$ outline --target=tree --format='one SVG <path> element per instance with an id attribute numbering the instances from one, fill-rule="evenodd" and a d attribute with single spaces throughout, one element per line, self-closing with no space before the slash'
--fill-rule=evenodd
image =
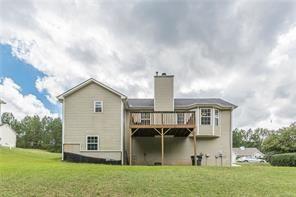
<path id="1" fill-rule="evenodd" d="M 47 149 L 53 152 L 61 152 L 62 146 L 62 122 L 60 118 L 56 118 L 52 120 L 49 125 L 50 133 L 49 131 L 50 136 L 50 140 L 49 149 Z"/>
<path id="2" fill-rule="evenodd" d="M 19 129 L 19 123 L 17 119 L 16 119 L 12 113 L 4 112 L 1 117 L 1 120 L 3 124 L 7 124 L 12 128 L 15 130 Z"/>
<path id="3" fill-rule="evenodd" d="M 233 147 L 237 147 L 236 148 L 240 147 L 244 145 L 243 138 L 243 134 L 241 129 L 240 131 L 237 127 L 233 132 Z"/>
<path id="4" fill-rule="evenodd" d="M 46 116 L 42 118 L 41 122 L 42 132 L 41 130 L 42 134 L 41 132 L 42 138 L 42 148 L 45 149 L 49 149 L 51 137 L 50 134 L 50 125 L 53 120 L 53 118 L 51 117 Z"/>
<path id="5" fill-rule="evenodd" d="M 260 150 L 262 150 L 262 144 L 265 138 L 275 131 L 271 130 L 270 130 L 262 128 L 258 128 L 254 130 L 250 129 L 247 130 L 239 129 L 236 128 L 233 132 L 233 147 L 242 147 L 240 146 L 249 147 L 254 147 Z"/>
<path id="6" fill-rule="evenodd" d="M 289 126 L 290 127 L 285 127 L 279 130 L 268 137 L 264 140 L 263 144 L 263 148 L 264 152 L 279 153 L 283 153 L 296 152 L 296 123 L 294 123 Z"/>
<path id="7" fill-rule="evenodd" d="M 39 116 L 36 115 L 32 117 L 28 116 L 26 116 L 21 122 L 21 130 L 24 135 L 25 147 L 26 148 L 42 148 L 42 127 L 41 122 Z"/>
<path id="8" fill-rule="evenodd" d="M 17 147 L 28 148 L 34 148 L 43 149 L 54 152 L 61 152 L 62 142 L 62 122 L 60 118 L 54 118 L 46 116 L 41 119 L 38 115 L 32 116 L 27 116 L 20 121 L 15 118 L 12 113 L 3 113 L 1 118 L 2 122 L 11 126 L 17 133 Z"/>

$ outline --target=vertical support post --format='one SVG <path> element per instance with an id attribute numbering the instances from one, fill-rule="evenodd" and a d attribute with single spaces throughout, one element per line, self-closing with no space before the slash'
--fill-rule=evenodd
<path id="1" fill-rule="evenodd" d="M 194 147 L 194 151 L 193 149 L 194 153 L 194 165 L 197 165 L 197 160 L 196 159 L 197 155 L 196 144 L 196 126 L 193 130 L 193 137 L 194 143 L 193 141 Z"/>
<path id="2" fill-rule="evenodd" d="M 163 127 L 161 130 L 161 165 L 165 164 L 164 163 L 164 136 Z"/>
<path id="3" fill-rule="evenodd" d="M 129 129 L 129 137 L 130 135 L 129 144 L 129 165 L 132 165 L 132 129 Z"/>

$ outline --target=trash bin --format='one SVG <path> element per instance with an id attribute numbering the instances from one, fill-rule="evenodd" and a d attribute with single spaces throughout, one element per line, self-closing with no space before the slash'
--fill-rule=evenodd
<path id="1" fill-rule="evenodd" d="M 202 156 L 198 155 L 196 157 L 196 161 L 198 166 L 201 166 Z M 192 164 L 192 165 L 196 165 L 195 164 L 194 156 L 191 156 Z"/>

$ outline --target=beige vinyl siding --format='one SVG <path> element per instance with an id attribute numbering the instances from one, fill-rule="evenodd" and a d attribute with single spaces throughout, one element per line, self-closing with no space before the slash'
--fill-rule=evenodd
<path id="1" fill-rule="evenodd" d="M 172 76 L 157 76 L 155 77 L 154 78 L 155 82 L 154 83 L 154 110 L 157 111 L 174 111 L 174 77 Z"/>
<path id="2" fill-rule="evenodd" d="M 94 83 L 88 85 L 70 95 L 65 98 L 64 127 L 64 144 L 80 144 L 80 150 L 86 150 L 86 135 L 99 135 L 99 150 L 121 150 L 121 135 L 120 131 L 121 123 L 121 98 L 117 95 L 98 85 Z M 103 101 L 103 112 L 94 112 L 94 101 Z M 84 152 L 78 152 L 85 155 L 87 154 Z M 77 146 L 74 150 L 74 147 L 73 150 L 78 151 Z"/>
<path id="3" fill-rule="evenodd" d="M 219 126 L 216 126 L 215 124 L 214 131 L 214 135 L 219 136 L 220 136 L 220 135 L 222 131 L 221 130 L 220 124 L 219 122 Z M 220 121 L 220 120 L 219 119 L 219 121 Z"/>
<path id="4" fill-rule="evenodd" d="M 191 163 L 190 156 L 193 155 L 193 142 L 191 138 L 187 137 L 179 137 L 173 138 L 165 137 L 164 140 L 165 147 L 164 150 L 164 165 L 187 165 Z M 155 162 L 161 162 L 161 137 L 136 137 L 132 139 L 134 148 L 133 155 L 134 163 L 138 165 L 154 165 Z"/>
<path id="5" fill-rule="evenodd" d="M 216 154 L 217 156 L 220 151 L 223 153 L 222 161 L 224 166 L 230 166 L 231 164 L 231 151 L 230 153 L 231 147 L 231 143 L 230 139 L 231 135 L 231 126 L 230 122 L 231 118 L 231 111 L 229 110 L 223 110 L 225 111 L 220 111 L 221 123 L 221 136 L 217 138 L 211 139 L 198 139 L 197 142 L 197 149 L 198 153 L 202 152 L 202 153 L 211 155 L 208 159 L 208 164 L 211 165 L 216 165 L 216 161 L 215 156 Z M 220 166 L 220 157 L 217 161 L 217 165 Z"/>
<path id="6" fill-rule="evenodd" d="M 212 125 L 200 125 L 199 128 L 199 135 L 212 135 L 213 133 L 213 129 Z"/>

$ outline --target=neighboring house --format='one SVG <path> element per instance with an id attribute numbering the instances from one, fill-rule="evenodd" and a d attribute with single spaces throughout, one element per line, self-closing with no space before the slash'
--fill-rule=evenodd
<path id="1" fill-rule="evenodd" d="M 237 158 L 243 157 L 258 158 L 263 158 L 264 156 L 265 155 L 256 148 L 248 148 L 242 147 L 240 148 L 234 148 L 232 149 L 234 157 Z"/>
<path id="2" fill-rule="evenodd" d="M 9 148 L 16 147 L 16 132 L 7 124 L 0 124 L 0 146 L 11 147 Z"/>
<path id="3" fill-rule="evenodd" d="M 154 76 L 154 99 L 130 99 L 126 96 L 100 82 L 94 79 L 90 79 L 61 94 L 58 98 L 63 105 L 63 160 L 119 164 L 152 165 L 158 164 L 173 165 L 187 165 L 191 164 L 191 156 L 194 155 L 204 154 L 202 165 L 221 165 L 231 166 L 232 134 L 232 112 L 237 106 L 218 98 L 174 98 L 174 76 L 164 74 Z"/>

